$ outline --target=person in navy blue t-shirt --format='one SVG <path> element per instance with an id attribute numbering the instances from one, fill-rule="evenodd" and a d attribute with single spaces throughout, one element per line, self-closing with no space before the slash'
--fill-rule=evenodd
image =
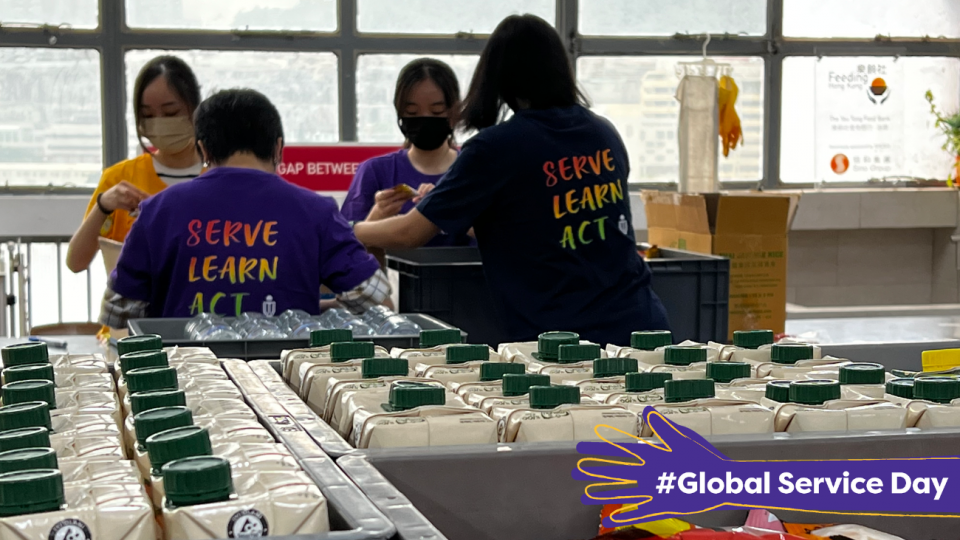
<path id="1" fill-rule="evenodd" d="M 459 235 L 474 227 L 486 274 L 508 339 L 519 341 L 533 340 L 541 331 L 572 330 L 597 343 L 628 344 L 631 331 L 669 329 L 665 309 L 650 287 L 651 272 L 637 251 L 627 190 L 629 164 L 626 149 L 612 124 L 588 111 L 558 34 L 548 23 L 532 15 L 507 17 L 495 30 L 481 55 L 460 117 L 463 127 L 480 131 L 467 141 L 452 168 L 414 210 L 402 216 L 355 224 L 356 235 L 366 246 L 388 248 L 421 246 L 441 230 L 450 235 Z M 515 114 L 502 122 L 506 106 Z"/>

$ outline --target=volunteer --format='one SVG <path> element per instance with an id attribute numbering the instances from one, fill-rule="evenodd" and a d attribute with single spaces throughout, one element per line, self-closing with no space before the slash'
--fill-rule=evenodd
<path id="1" fill-rule="evenodd" d="M 460 106 L 460 89 L 455 73 L 446 63 L 430 58 L 420 58 L 410 62 L 401 71 L 395 88 L 394 103 L 399 128 L 405 137 L 404 148 L 396 152 L 368 160 L 361 164 L 354 178 L 340 212 L 350 221 L 375 220 L 412 210 L 421 197 L 430 191 L 457 158 L 451 114 Z M 473 239 L 466 235 L 452 236 L 440 233 L 426 244 L 430 246 L 472 245 Z M 411 187 L 416 192 L 408 192 L 398 189 L 402 184 Z"/>
<path id="2" fill-rule="evenodd" d="M 187 317 L 203 312 L 235 317 L 243 312 L 261 312 L 269 316 L 292 308 L 319 314 L 321 283 L 336 293 L 342 306 L 359 313 L 389 297 L 390 287 L 376 260 L 358 242 L 333 199 L 290 184 L 275 173 L 282 156 L 283 132 L 279 112 L 265 96 L 249 89 L 219 91 L 199 105 L 195 117 L 197 145 L 210 170 L 193 181 L 169 187 L 140 205 L 140 215 L 130 231 L 104 298 L 101 323 L 113 327 L 124 327 L 128 318 Z"/>
<path id="3" fill-rule="evenodd" d="M 456 236 L 474 227 L 484 267 L 506 335 L 512 340 L 531 340 L 545 330 L 570 330 L 579 332 L 583 338 L 603 344 L 625 344 L 634 330 L 669 329 L 664 307 L 650 288 L 651 270 L 637 253 L 627 189 L 629 166 L 625 147 L 612 124 L 588 111 L 559 36 L 547 22 L 533 15 L 509 16 L 493 32 L 481 56 L 462 108 L 462 126 L 480 132 L 465 143 L 458 159 L 434 189 L 409 214 L 355 224 L 356 235 L 367 246 L 390 248 L 421 246 L 441 230 Z M 501 122 L 506 106 L 515 114 Z"/>
<path id="4" fill-rule="evenodd" d="M 149 61 L 140 71 L 135 81 L 133 93 L 133 109 L 138 138 L 144 153 L 137 157 L 119 163 L 105 170 L 88 206 L 85 218 L 69 243 L 66 259 L 67 267 L 74 272 L 86 270 L 99 249 L 98 237 L 103 237 L 120 242 L 124 241 L 135 218 L 135 211 L 141 201 L 171 185 L 193 179 L 201 173 L 201 160 L 194 143 L 193 114 L 200 102 L 200 87 L 194 74 L 186 63 L 174 56 L 158 56 Z M 145 137 L 156 151 L 151 152 L 143 141 Z"/>

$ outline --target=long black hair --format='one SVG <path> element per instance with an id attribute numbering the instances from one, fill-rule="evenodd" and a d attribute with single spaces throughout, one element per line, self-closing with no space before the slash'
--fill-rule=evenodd
<path id="1" fill-rule="evenodd" d="M 465 129 L 482 129 L 493 125 L 501 119 L 506 105 L 516 111 L 521 100 L 532 109 L 543 109 L 572 106 L 578 104 L 586 106 L 589 102 L 577 85 L 571 64 L 559 35 L 551 25 L 536 15 L 510 15 L 500 23 L 490 37 L 482 53 L 462 108 L 461 123 Z"/>
<path id="2" fill-rule="evenodd" d="M 459 120 L 460 88 L 456 75 L 449 65 L 439 60 L 425 57 L 413 60 L 403 67 L 398 77 L 394 97 L 394 104 L 398 121 L 403 115 L 403 109 L 409 98 L 409 94 L 416 85 L 422 81 L 429 80 L 436 84 L 443 94 L 451 125 L 455 126 Z M 452 134 L 449 141 L 450 146 L 456 145 Z M 405 141 L 405 147 L 411 146 L 410 141 Z"/>
<path id="3" fill-rule="evenodd" d="M 147 62 L 141 69 L 135 81 L 133 95 L 134 116 L 136 128 L 139 132 L 142 120 L 141 106 L 144 91 L 153 81 L 162 76 L 166 80 L 170 87 L 185 104 L 191 117 L 201 102 L 200 86 L 191 68 L 181 59 L 175 56 L 163 55 L 154 58 Z M 146 153 L 148 150 L 140 137 L 141 146 Z"/>

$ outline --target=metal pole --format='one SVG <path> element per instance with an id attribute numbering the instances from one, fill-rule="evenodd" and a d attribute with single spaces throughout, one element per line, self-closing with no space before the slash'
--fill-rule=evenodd
<path id="1" fill-rule="evenodd" d="M 765 157 L 763 171 L 763 189 L 780 189 L 780 159 L 782 108 L 782 77 L 784 56 L 780 54 L 779 47 L 783 40 L 782 32 L 783 24 L 783 0 L 768 0 L 767 25 L 768 51 L 765 57 L 765 80 L 764 143 Z"/>
<path id="2" fill-rule="evenodd" d="M 103 155 L 104 169 L 127 158 L 127 131 L 125 111 L 126 104 L 124 50 L 120 43 L 124 25 L 124 0 L 100 0 L 100 13 L 102 44 L 100 48 L 101 57 L 102 113 L 103 138 L 104 150 Z"/>
<path id="3" fill-rule="evenodd" d="M 344 44 L 339 50 L 340 136 L 340 141 L 357 142 L 358 124 L 356 76 L 357 60 L 356 38 L 357 30 L 357 9 L 356 0 L 340 0 L 339 4 L 340 28 L 340 34 L 343 39 Z"/>

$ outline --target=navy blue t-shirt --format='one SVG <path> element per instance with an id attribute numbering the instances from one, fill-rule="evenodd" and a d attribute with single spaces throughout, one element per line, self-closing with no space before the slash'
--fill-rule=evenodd
<path id="1" fill-rule="evenodd" d="M 483 130 L 465 143 L 458 160 L 417 208 L 429 220 L 449 235 L 459 235 L 474 227 L 486 275 L 500 312 L 504 332 L 512 341 L 532 340 L 543 331 L 568 330 L 579 332 L 582 338 L 599 343 L 629 344 L 630 331 L 668 328 L 664 308 L 650 289 L 650 269 L 637 253 L 627 189 L 629 165 L 624 145 L 612 125 L 581 106 L 519 112 L 505 122 Z"/>

